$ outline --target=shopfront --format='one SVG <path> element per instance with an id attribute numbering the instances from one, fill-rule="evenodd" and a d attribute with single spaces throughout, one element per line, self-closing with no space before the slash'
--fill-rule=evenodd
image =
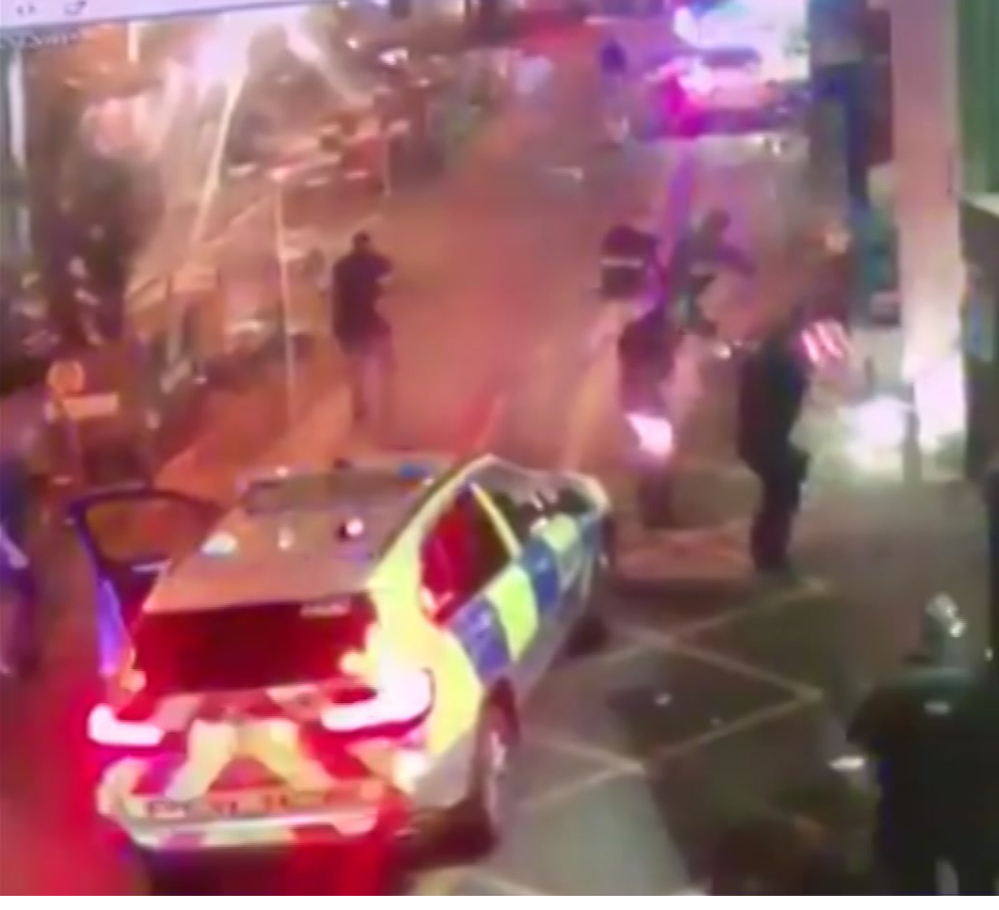
<path id="1" fill-rule="evenodd" d="M 958 83 L 962 157 L 962 179 L 964 194 L 960 213 L 962 249 L 968 275 L 963 321 L 964 355 L 967 395 L 967 467 L 970 475 L 977 475 L 999 452 L 999 302 L 999 89 L 999 4 L 993 0 L 957 0 Z"/>
<path id="2" fill-rule="evenodd" d="M 977 477 L 987 463 L 999 453 L 999 193 L 990 198 L 983 196 L 966 199 L 961 210 L 962 238 L 968 276 L 962 311 L 963 356 L 966 380 L 967 418 L 966 467 L 969 476 Z"/>

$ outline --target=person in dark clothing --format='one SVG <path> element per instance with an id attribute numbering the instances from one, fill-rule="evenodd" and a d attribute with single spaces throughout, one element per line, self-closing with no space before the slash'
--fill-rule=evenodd
<path id="1" fill-rule="evenodd" d="M 739 380 L 737 443 L 738 453 L 745 464 L 757 477 L 761 485 L 760 503 L 752 524 L 750 536 L 751 555 L 757 570 L 766 573 L 782 573 L 789 570 L 788 551 L 794 518 L 800 506 L 802 487 L 807 476 L 809 456 L 793 444 L 791 436 L 802 409 L 808 389 L 810 378 L 805 358 L 799 349 L 797 327 L 789 323 L 770 335 L 743 363 Z"/>
<path id="2" fill-rule="evenodd" d="M 332 279 L 333 309 L 333 333 L 342 347 L 346 358 L 355 419 L 361 421 L 368 419 L 374 406 L 378 408 L 377 420 L 387 420 L 391 378 L 394 360 L 390 327 L 377 308 L 385 280 L 392 274 L 392 262 L 376 250 L 369 235 L 362 232 L 353 237 L 352 249 L 334 264 Z"/>
<path id="3" fill-rule="evenodd" d="M 710 873 L 710 895 L 824 896 L 869 893 L 869 883 L 851 868 L 846 858 L 833 842 L 827 831 L 809 819 L 794 817 L 762 817 L 750 819 L 723 832 L 713 852 Z"/>
<path id="4" fill-rule="evenodd" d="M 0 654 L 0 668 L 4 673 L 13 674 L 29 670 L 37 662 L 37 639 L 35 619 L 38 604 L 35 570 L 29 555 L 28 540 L 31 520 L 32 488 L 33 484 L 30 472 L 24 459 L 18 455 L 8 453 L 0 457 L 0 585 L 3 589 L 4 603 L 2 654 Z"/>
<path id="5" fill-rule="evenodd" d="M 677 339 L 667 311 L 661 307 L 654 307 L 625 327 L 618 342 L 618 349 L 621 401 L 624 410 L 657 413 L 665 411 L 664 386 L 671 370 Z"/>
<path id="6" fill-rule="evenodd" d="M 635 415 L 671 422 L 665 391 L 674 358 L 678 339 L 664 307 L 654 307 L 625 327 L 618 342 L 620 397 L 622 411 L 629 420 Z M 674 523 L 673 494 L 673 475 L 669 457 L 642 451 L 640 440 L 635 453 L 636 482 L 635 493 L 637 509 L 644 527 L 654 529 L 671 528 Z"/>
<path id="7" fill-rule="evenodd" d="M 619 40 L 612 34 L 601 46 L 599 52 L 599 66 L 601 74 L 607 79 L 622 79 L 627 75 L 629 64 L 627 52 Z"/>
<path id="8" fill-rule="evenodd" d="M 601 295 L 608 299 L 629 299 L 644 295 L 660 271 L 658 255 L 659 239 L 654 233 L 627 223 L 620 223 L 611 227 L 603 239 L 601 250 Z"/>
<path id="9" fill-rule="evenodd" d="M 893 887 L 905 895 L 933 895 L 939 892 L 937 877 L 938 864 L 945 861 L 954 870 L 961 895 L 989 895 L 999 893 L 999 674 L 994 667 L 976 675 L 960 668 L 941 666 L 922 657 L 911 660 L 899 678 L 873 691 L 862 704 L 850 726 L 850 739 L 874 759 L 880 792 L 874 850 Z"/>

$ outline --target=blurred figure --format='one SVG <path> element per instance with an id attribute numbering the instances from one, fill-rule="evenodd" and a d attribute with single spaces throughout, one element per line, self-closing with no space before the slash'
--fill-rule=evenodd
<path id="1" fill-rule="evenodd" d="M 800 349 L 796 323 L 789 322 L 773 332 L 743 362 L 739 379 L 737 423 L 737 451 L 744 463 L 757 477 L 761 486 L 760 502 L 750 531 L 750 552 L 758 572 L 783 574 L 791 570 L 788 552 L 794 518 L 800 507 L 802 488 L 808 472 L 809 456 L 792 442 L 792 433 L 801 413 L 810 383 L 809 367 Z"/>
<path id="2" fill-rule="evenodd" d="M 822 829 L 810 821 L 796 818 L 761 818 L 734 827 L 721 838 L 714 852 L 711 873 L 710 894 L 720 896 L 766 895 L 771 896 L 811 896 L 870 893 L 851 873 L 845 860 L 837 852 Z"/>
<path id="3" fill-rule="evenodd" d="M 601 249 L 601 295 L 607 300 L 626 301 L 645 297 L 655 285 L 656 279 L 661 278 L 661 266 L 659 260 L 659 238 L 651 224 L 651 219 L 643 215 L 633 223 L 623 220 L 609 228 L 603 239 Z"/>
<path id="4" fill-rule="evenodd" d="M 663 413 L 667 410 L 666 384 L 672 370 L 675 351 L 679 339 L 666 311 L 660 307 L 654 307 L 624 326 L 618 341 L 621 404 L 625 412 Z"/>
<path id="5" fill-rule="evenodd" d="M 637 474 L 635 494 L 637 508 L 644 527 L 651 529 L 669 528 L 674 524 L 672 467 L 676 430 L 669 397 L 669 388 L 678 337 L 663 307 L 654 307 L 624 328 L 617 345 L 620 406 L 632 430 L 636 445 L 632 460 Z"/>
<path id="6" fill-rule="evenodd" d="M 394 370 L 394 355 L 390 327 L 377 308 L 384 284 L 393 272 L 392 261 L 377 251 L 368 233 L 360 232 L 354 236 L 351 250 L 334 264 L 331 283 L 333 302 L 333 333 L 345 353 L 355 421 L 363 422 L 371 418 L 374 409 L 376 422 L 383 423 L 388 419 L 392 377 Z"/>
<path id="7" fill-rule="evenodd" d="M 606 82 L 613 83 L 618 83 L 626 78 L 629 70 L 629 61 L 626 49 L 617 36 L 611 32 L 600 46 L 598 57 L 598 64 L 601 75 Z"/>
<path id="8" fill-rule="evenodd" d="M 679 308 L 682 323 L 693 330 L 713 329 L 701 311 L 700 299 L 705 290 L 712 284 L 722 271 L 729 271 L 745 277 L 754 276 L 756 268 L 750 256 L 726 239 L 732 222 L 730 215 L 723 210 L 713 209 L 697 224 L 679 237 L 671 253 L 665 269 L 664 280 L 665 293 L 669 301 Z"/>
<path id="9" fill-rule="evenodd" d="M 968 667 L 964 623 L 950 598 L 934 598 L 924 612 L 921 644 L 897 678 L 873 691 L 861 705 L 849 729 L 850 740 L 874 760 L 879 794 L 875 840 L 875 853 L 894 890 L 907 895 L 934 895 L 940 893 L 938 874 L 940 864 L 949 864 L 956 875 L 960 895 L 990 895 L 999 893 L 999 674 L 993 666 L 980 673 Z"/>
<path id="10" fill-rule="evenodd" d="M 626 50 L 618 38 L 611 33 L 599 48 L 598 63 L 601 80 L 604 126 L 607 136 L 614 145 L 621 145 L 626 142 L 631 132 L 628 97 L 629 60 Z"/>
<path id="11" fill-rule="evenodd" d="M 38 597 L 35 569 L 29 554 L 28 542 L 32 517 L 33 499 L 32 480 L 26 454 L 8 451 L 0 455 L 0 599 L 0 674 L 17 675 L 31 671 L 37 663 L 38 655 L 37 615 Z"/>

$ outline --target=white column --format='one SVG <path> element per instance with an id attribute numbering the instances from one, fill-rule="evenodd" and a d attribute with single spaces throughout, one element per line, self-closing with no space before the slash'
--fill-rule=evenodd
<path id="1" fill-rule="evenodd" d="M 953 355 L 958 339 L 958 314 L 964 279 L 959 233 L 958 210 L 959 117 L 956 84 L 956 21 L 954 0 L 886 0 L 891 11 L 894 121 L 894 206 L 900 234 L 900 257 L 904 336 L 904 367 L 908 378 L 914 378 Z"/>

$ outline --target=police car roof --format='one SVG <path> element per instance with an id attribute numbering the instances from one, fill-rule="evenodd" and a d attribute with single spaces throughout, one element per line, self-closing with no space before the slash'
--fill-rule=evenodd
<path id="1" fill-rule="evenodd" d="M 145 610 L 154 613 L 212 609 L 266 602 L 299 603 L 362 590 L 388 542 L 452 461 L 405 458 L 370 458 L 361 463 L 342 463 L 328 471 L 276 472 L 259 476 L 246 484 L 236 507 L 220 522 L 198 550 L 171 566 L 162 576 Z"/>

